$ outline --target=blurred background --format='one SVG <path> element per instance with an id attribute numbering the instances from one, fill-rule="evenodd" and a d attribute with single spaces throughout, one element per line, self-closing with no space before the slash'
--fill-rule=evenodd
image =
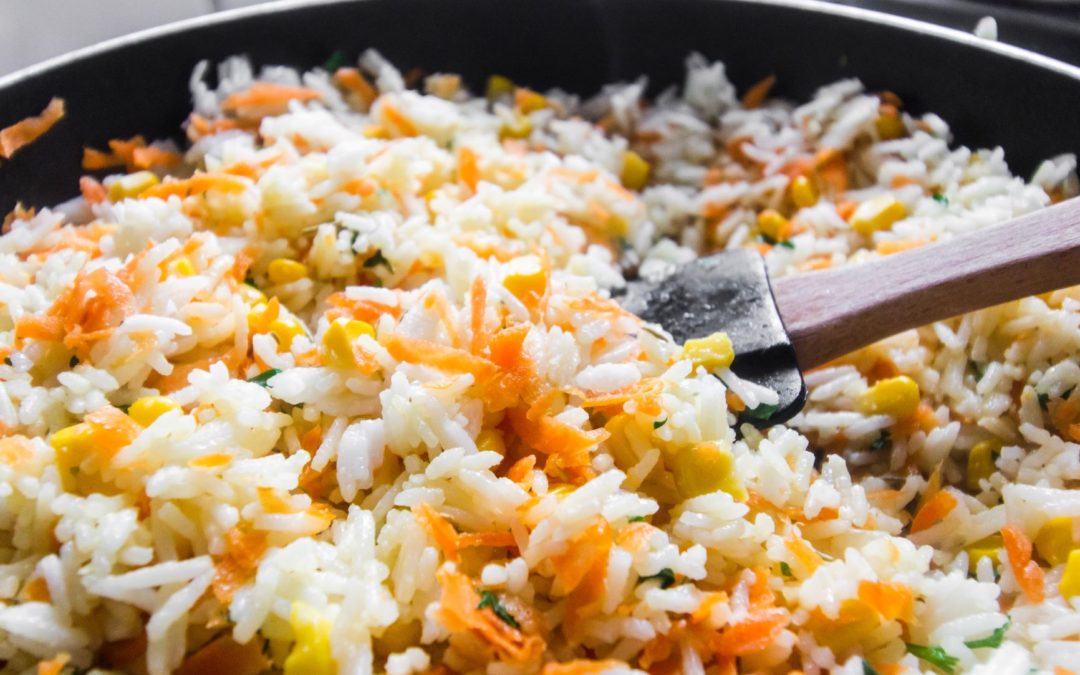
<path id="1" fill-rule="evenodd" d="M 186 18 L 262 3 L 267 0 L 0 0 L 0 76 L 67 51 L 138 30 Z M 966 31 L 973 31 L 982 16 L 995 17 L 997 38 L 1001 41 L 1025 47 L 1080 65 L 1080 0 L 834 0 L 842 4 L 865 7 L 925 20 Z M 994 26 L 984 23 L 979 33 L 986 37 Z"/>

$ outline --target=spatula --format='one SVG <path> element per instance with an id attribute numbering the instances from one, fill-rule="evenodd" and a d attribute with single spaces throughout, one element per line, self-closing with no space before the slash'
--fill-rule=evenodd
<path id="1" fill-rule="evenodd" d="M 761 255 L 748 249 L 726 251 L 693 261 L 659 282 L 631 281 L 620 300 L 622 306 L 647 321 L 659 324 L 679 342 L 724 330 L 731 338 L 736 356 L 731 370 L 741 377 L 776 390 L 780 396 L 777 410 L 744 420 L 763 427 L 790 419 L 802 408 L 807 392 L 801 373 L 898 332 L 975 310 L 1080 283 L 1080 201 L 1078 197 L 987 229 L 859 264 L 784 277 L 770 282 Z"/>

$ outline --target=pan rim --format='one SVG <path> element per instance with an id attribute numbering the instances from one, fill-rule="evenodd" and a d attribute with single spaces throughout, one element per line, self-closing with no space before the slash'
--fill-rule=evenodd
<path id="1" fill-rule="evenodd" d="M 816 0 L 700 0 L 706 2 L 777 7 L 818 13 L 875 24 L 908 32 L 926 35 L 965 47 L 981 50 L 1059 74 L 1080 82 L 1080 67 L 1021 47 L 978 37 L 971 33 L 923 21 L 862 8 Z M 305 8 L 345 4 L 359 4 L 369 0 L 274 0 L 264 4 L 225 10 L 168 23 L 129 33 L 58 55 L 0 77 L 0 91 L 79 61 L 134 45 L 211 26 L 243 21 L 247 18 Z"/>

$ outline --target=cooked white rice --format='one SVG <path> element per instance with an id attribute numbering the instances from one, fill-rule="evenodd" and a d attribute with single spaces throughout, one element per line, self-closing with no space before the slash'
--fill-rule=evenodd
<path id="1" fill-rule="evenodd" d="M 125 167 L 54 210 L 15 213 L 0 241 L 0 459 L 0 656 L 7 672 L 57 673 L 64 668 L 163 673 L 616 673 L 1066 673 L 1080 663 L 1080 400 L 1080 291 L 1068 289 L 999 306 L 896 336 L 808 374 L 809 403 L 791 423 L 760 431 L 738 422 L 737 411 L 771 405 L 776 395 L 699 360 L 607 299 L 629 270 L 657 278 L 698 255 L 739 245 L 760 248 L 774 277 L 862 261 L 992 225 L 1076 193 L 1075 157 L 1048 159 L 1029 182 L 1010 175 L 1002 150 L 951 147 L 945 120 L 904 113 L 898 100 L 849 80 L 826 86 L 802 106 L 768 98 L 765 84 L 739 100 L 721 65 L 690 57 L 685 85 L 646 103 L 643 82 L 611 86 L 594 99 L 523 90 L 495 77 L 487 97 L 471 95 L 454 75 L 431 75 L 419 91 L 377 53 L 367 52 L 355 69 L 297 71 L 232 59 L 220 65 L 217 89 L 204 85 L 205 63 L 192 78 L 191 145 L 181 159 L 168 144 L 118 143 L 87 161 Z M 868 228 L 852 210 L 882 195 L 893 215 Z M 903 388 L 911 407 L 881 406 L 882 384 Z"/>

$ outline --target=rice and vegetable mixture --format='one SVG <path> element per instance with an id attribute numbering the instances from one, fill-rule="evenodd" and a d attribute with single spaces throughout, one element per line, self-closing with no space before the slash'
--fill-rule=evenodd
<path id="1" fill-rule="evenodd" d="M 759 431 L 744 421 L 769 416 L 777 396 L 732 374 L 730 346 L 719 334 L 680 346 L 609 299 L 630 275 L 658 278 L 698 255 L 741 245 L 761 250 L 774 276 L 858 263 L 998 223 L 1075 193 L 1074 157 L 1049 159 L 1028 183 L 1010 174 L 1001 151 L 952 148 L 944 120 L 907 114 L 898 98 L 842 80 L 799 107 L 770 97 L 771 79 L 737 93 L 720 64 L 691 56 L 684 85 L 645 103 L 643 82 L 612 86 L 590 99 L 533 91 L 493 76 L 485 96 L 470 94 L 456 75 L 405 76 L 372 51 L 353 66 L 340 62 L 306 73 L 233 59 L 220 65 L 217 89 L 204 85 L 205 64 L 193 76 L 188 150 L 131 138 L 86 151 L 85 166 L 115 173 L 81 180 L 81 198 L 39 213 L 17 210 L 0 239 L 0 534 L 0 655 L 8 672 L 287 673 L 711 673 L 1072 673 L 1080 657 L 1080 415 L 1080 291 L 1064 289 L 901 334 L 808 374 L 809 404 L 791 423 Z"/>

